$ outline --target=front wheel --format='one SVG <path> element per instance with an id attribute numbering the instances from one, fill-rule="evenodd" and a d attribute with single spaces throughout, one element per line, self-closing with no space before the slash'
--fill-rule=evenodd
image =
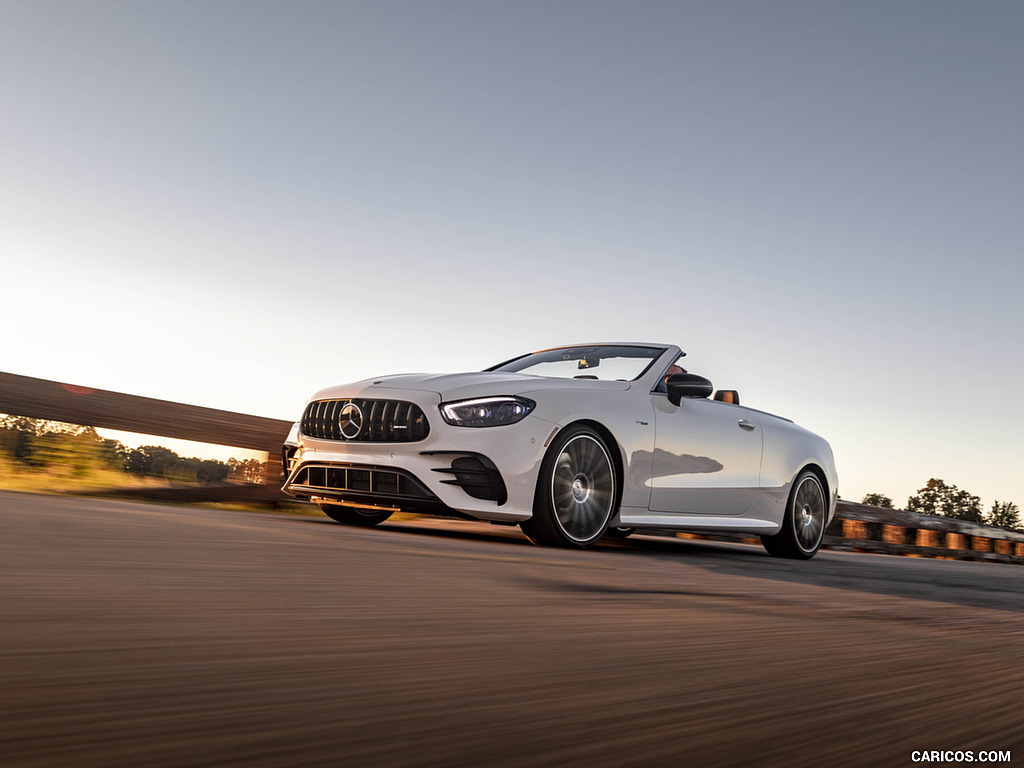
<path id="1" fill-rule="evenodd" d="M 589 547 L 598 541 L 605 531 L 617 505 L 617 482 L 613 460 L 604 439 L 594 430 L 583 424 L 564 430 L 555 440 L 542 462 L 534 504 L 533 517 L 521 524 L 521 529 L 535 544 L 569 547 Z"/>
<path id="2" fill-rule="evenodd" d="M 823 537 L 827 512 L 827 500 L 821 481 L 815 473 L 808 469 L 800 474 L 795 482 L 788 501 L 782 528 L 778 534 L 761 537 L 762 544 L 771 556 L 795 559 L 810 559 L 817 553 Z"/>
<path id="3" fill-rule="evenodd" d="M 335 521 L 340 523 L 367 527 L 379 524 L 390 518 L 393 512 L 389 510 L 380 511 L 355 507 L 351 507 L 334 504 L 319 504 L 320 509 L 329 517 Z"/>

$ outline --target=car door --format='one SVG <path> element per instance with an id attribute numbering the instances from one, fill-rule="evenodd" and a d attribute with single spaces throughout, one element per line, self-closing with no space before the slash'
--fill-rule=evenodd
<path id="1" fill-rule="evenodd" d="M 658 512 L 683 514 L 735 516 L 744 514 L 752 505 L 758 489 L 763 446 L 762 428 L 754 412 L 733 404 L 698 398 L 683 398 L 678 406 L 673 406 L 665 395 L 652 394 L 656 423 L 655 447 L 652 465 L 650 510 Z"/>

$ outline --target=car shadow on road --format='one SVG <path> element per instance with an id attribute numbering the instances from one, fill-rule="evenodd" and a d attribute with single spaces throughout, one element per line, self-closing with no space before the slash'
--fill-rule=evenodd
<path id="1" fill-rule="evenodd" d="M 896 597 L 1024 613 L 1024 568 L 1013 565 L 903 557 L 886 555 L 821 551 L 811 560 L 803 561 L 774 558 L 755 546 L 704 541 L 636 536 L 617 544 L 620 549 L 642 556 L 668 559 L 702 567 L 713 573 Z"/>
<path id="2" fill-rule="evenodd" d="M 893 597 L 1024 613 L 1024 568 L 1012 565 L 933 560 L 882 555 L 823 551 L 807 562 L 770 557 L 760 546 L 656 536 L 635 535 L 626 539 L 606 539 L 587 552 L 576 551 L 581 557 L 593 556 L 596 564 L 607 565 L 606 557 L 633 557 L 681 564 L 706 570 L 711 575 L 731 576 Z M 545 551 L 536 548 L 517 527 L 446 520 L 425 519 L 388 521 L 371 530 L 404 537 L 427 537 L 434 541 L 479 542 Z M 627 581 L 607 585 L 608 590 L 627 593 L 634 587 Z M 325 518 L 301 518 L 304 523 L 346 527 Z"/>

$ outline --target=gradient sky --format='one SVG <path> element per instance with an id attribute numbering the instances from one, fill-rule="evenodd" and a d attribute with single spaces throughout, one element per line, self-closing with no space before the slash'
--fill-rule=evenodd
<path id="1" fill-rule="evenodd" d="M 59 2 L 6 0 L 0 11 L 0 370 L 280 418 L 295 419 L 309 394 L 328 385 L 390 372 L 476 370 L 524 351 L 587 340 L 676 342 L 689 352 L 690 369 L 741 393 L 744 403 L 790 417 L 829 439 L 835 451 L 844 499 L 885 492 L 900 504 L 934 475 L 982 497 L 986 510 L 996 498 L 1024 504 L 1024 311 L 1024 5 L 1018 2 L 252 2 Z"/>

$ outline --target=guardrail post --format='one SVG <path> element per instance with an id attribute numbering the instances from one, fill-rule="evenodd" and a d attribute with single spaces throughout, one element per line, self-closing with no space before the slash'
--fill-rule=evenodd
<path id="1" fill-rule="evenodd" d="M 966 549 L 966 536 L 963 534 L 950 532 L 946 534 L 946 548 L 953 550 L 962 550 Z"/>
<path id="2" fill-rule="evenodd" d="M 1005 540 L 996 540 L 994 543 L 995 547 L 994 548 L 996 553 L 1002 555 L 1012 555 L 1012 542 Z"/>
<path id="3" fill-rule="evenodd" d="M 280 488 L 284 481 L 284 472 L 281 454 L 269 454 L 267 461 L 263 462 L 264 474 L 264 484 L 269 487 L 276 489 Z"/>
<path id="4" fill-rule="evenodd" d="M 847 539 L 867 539 L 867 523 L 862 521 L 843 519 L 843 537 Z"/>
<path id="5" fill-rule="evenodd" d="M 263 463 L 265 483 L 271 485 L 283 483 L 283 465 L 280 457 L 271 456 Z"/>
<path id="6" fill-rule="evenodd" d="M 991 539 L 983 537 L 973 536 L 971 538 L 971 548 L 973 551 L 984 552 L 991 552 Z"/>
<path id="7" fill-rule="evenodd" d="M 916 538 L 915 543 L 917 546 L 928 547 L 939 547 L 939 532 L 933 530 L 920 528 L 916 532 Z"/>
<path id="8" fill-rule="evenodd" d="M 906 528 L 893 525 L 883 525 L 883 542 L 893 544 L 904 544 L 906 536 Z"/>

